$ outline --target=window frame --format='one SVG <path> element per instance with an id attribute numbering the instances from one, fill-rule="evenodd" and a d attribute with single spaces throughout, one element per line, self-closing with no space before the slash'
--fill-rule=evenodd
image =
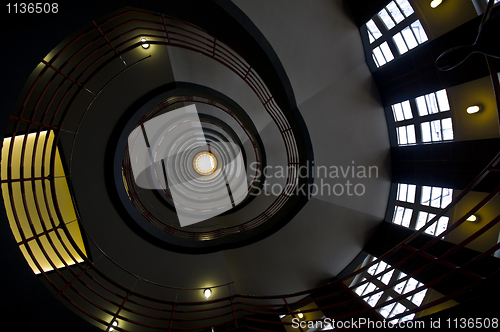
<path id="1" fill-rule="evenodd" d="M 411 4 L 413 13 L 407 16 L 396 0 L 391 0 L 378 12 L 366 22 L 363 26 L 366 30 L 367 44 L 369 46 L 371 57 L 376 69 L 383 67 L 386 64 L 401 57 L 429 40 L 428 35 L 423 23 L 419 19 L 416 14 L 415 10 Z M 394 40 L 394 36 L 400 32 L 402 36 L 402 31 L 407 28 L 410 30 L 418 45 L 402 53 L 401 54 Z M 384 62 L 386 63 L 380 65 L 373 54 L 373 50 L 380 46 L 386 41 L 394 59 Z M 403 16 L 405 18 L 398 23 L 391 13 L 387 8 L 393 1 Z M 427 39 L 421 43 L 412 26 L 417 21 L 419 22 L 426 35 Z M 395 25 L 389 29 L 379 15 L 382 10 L 385 10 Z M 381 34 L 376 40 L 367 25 L 371 20 L 373 22 Z M 406 39 L 402 37 L 406 45 L 407 43 Z M 370 36 L 375 40 L 370 41 Z"/>
<path id="2" fill-rule="evenodd" d="M 386 115 L 390 132 L 395 132 L 391 137 L 391 145 L 397 147 L 402 147 L 416 145 L 430 144 L 451 142 L 455 140 L 455 128 L 451 110 L 452 109 L 452 105 L 446 89 L 441 89 L 436 91 L 427 93 L 408 100 L 404 100 L 393 104 L 385 108 L 386 110 Z M 430 141 L 424 141 L 422 126 L 423 123 L 430 123 L 437 120 L 440 120 L 440 128 L 441 139 L 437 140 L 432 140 L 432 132 Z M 398 129 L 399 127 L 414 125 L 414 129 L 416 137 L 416 142 L 412 143 L 400 144 Z M 394 106 L 400 104 L 406 103 L 409 102 L 412 117 L 397 121 L 395 115 Z M 452 138 L 446 139 L 445 140 L 442 122 L 447 119 L 451 119 Z M 436 99 L 436 103 L 438 112 L 434 113 L 429 113 L 429 107 L 427 104 L 427 99 L 425 97 L 432 94 L 433 94 Z M 441 108 L 441 104 L 438 100 L 437 94 L 443 90 L 446 91 L 448 109 L 442 110 Z M 423 96 L 426 104 L 428 114 L 424 115 L 420 115 L 417 99 L 421 98 Z"/>
<path id="3" fill-rule="evenodd" d="M 396 183 L 396 193 L 395 206 L 391 216 L 390 222 L 403 227 L 406 227 L 415 231 L 419 230 L 421 227 L 417 229 L 419 217 L 421 212 L 437 215 L 453 201 L 453 188 L 449 188 L 433 186 L 420 185 L 416 185 L 415 192 L 415 198 L 413 203 L 405 201 L 398 200 L 400 185 L 413 185 L 409 183 Z M 412 210 L 411 218 L 408 226 L 403 225 L 404 215 L 399 224 L 395 221 L 398 208 L 403 208 L 405 214 L 407 210 Z M 439 207 L 432 206 L 431 202 L 432 198 L 432 191 L 434 188 L 441 189 L 441 193 L 439 197 Z M 431 191 L 429 202 L 428 206 L 422 202 L 424 187 L 430 187 Z M 443 206 L 443 199 L 445 190 L 451 190 L 450 199 L 447 205 Z M 437 236 L 434 234 L 430 234 L 427 230 L 432 228 L 436 230 L 441 219 L 441 218 L 434 222 L 434 225 L 426 229 L 425 234 L 432 236 Z M 451 210 L 446 213 L 444 213 L 442 217 L 448 217 L 446 229 L 449 227 L 451 219 Z M 427 225 L 432 218 L 427 220 L 424 226 Z M 437 235 L 438 237 L 442 232 Z"/>
<path id="4" fill-rule="evenodd" d="M 391 315 L 394 311 L 397 305 L 399 304 L 405 307 L 404 312 L 418 308 L 425 302 L 428 295 L 429 288 L 425 288 L 413 294 L 403 298 L 397 302 L 383 306 L 385 302 L 405 294 L 424 285 L 425 284 L 412 277 L 404 281 L 404 284 L 400 293 L 394 288 L 402 282 L 396 282 L 407 276 L 407 274 L 394 268 L 383 260 L 359 274 L 354 278 L 349 287 L 362 300 L 372 307 L 380 306 L 382 307 L 374 309 L 388 321 L 392 322 Z M 364 260 L 361 267 L 369 265 L 378 258 L 369 254 Z M 407 320 L 414 319 L 415 314 L 411 313 L 397 319 L 396 324 Z M 419 305 L 415 304 L 413 300 L 417 294 L 422 293 L 420 292 L 425 291 L 424 297 Z M 382 274 L 378 277 L 373 279 L 358 287 L 353 287 L 357 284 L 362 282 L 378 273 Z M 405 292 L 407 286 L 411 279 L 416 280 L 416 287 Z M 368 301 L 378 294 L 382 292 L 374 304 L 370 304 Z M 388 306 L 391 306 L 386 317 L 381 311 Z M 389 273 L 391 273 L 389 280 L 385 283 L 383 282 L 384 276 Z M 383 291 L 377 291 L 385 287 L 390 284 L 394 286 Z M 385 264 L 385 268 L 379 271 L 382 262 Z M 362 291 L 358 294 L 357 289 L 362 287 Z M 368 291 L 367 290 L 372 285 L 376 287 Z M 368 272 L 373 270 L 373 273 Z M 366 296 L 371 293 L 373 294 Z"/>

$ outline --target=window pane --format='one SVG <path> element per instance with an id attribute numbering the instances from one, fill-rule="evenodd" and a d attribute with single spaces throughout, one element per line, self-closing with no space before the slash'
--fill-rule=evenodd
<path id="1" fill-rule="evenodd" d="M 408 0 L 396 0 L 397 4 L 399 5 L 402 10 L 404 15 L 407 17 L 414 13 L 414 11 Z"/>
<path id="2" fill-rule="evenodd" d="M 405 17 L 403 15 L 397 6 L 394 2 L 395 1 L 391 1 L 386 7 L 389 12 L 392 16 L 396 22 L 397 24 L 404 20 Z"/>
<path id="3" fill-rule="evenodd" d="M 355 292 L 360 296 L 362 295 L 365 289 L 368 285 L 369 284 L 364 284 L 360 286 L 355 289 Z M 366 280 L 364 277 L 363 281 Z"/>
<path id="4" fill-rule="evenodd" d="M 451 202 L 452 201 L 453 189 L 445 188 L 443 188 L 442 200 L 441 204 L 441 208 L 444 208 L 448 206 Z"/>
<path id="5" fill-rule="evenodd" d="M 394 287 L 394 289 L 397 293 L 401 294 L 405 286 L 407 281 L 403 281 L 399 283 Z"/>
<path id="6" fill-rule="evenodd" d="M 425 289 L 417 293 L 413 296 L 412 301 L 416 306 L 420 306 L 424 299 L 427 291 L 427 289 Z"/>
<path id="7" fill-rule="evenodd" d="M 430 235 L 434 235 L 436 227 L 436 223 L 434 223 L 428 227 L 424 232 Z M 426 224 L 430 222 L 436 215 L 431 213 L 427 214 L 427 220 L 425 222 Z"/>
<path id="8" fill-rule="evenodd" d="M 412 49 L 419 45 L 418 44 L 410 28 L 411 27 L 405 27 L 401 32 L 404 38 L 409 49 Z"/>
<path id="9" fill-rule="evenodd" d="M 419 44 L 421 44 L 428 40 L 428 38 L 419 20 L 417 20 L 411 24 L 411 27 L 414 33 Z"/>
<path id="10" fill-rule="evenodd" d="M 414 125 L 409 125 L 408 127 L 407 125 L 407 130 L 408 144 L 415 144 L 416 142 L 416 137 Z"/>
<path id="11" fill-rule="evenodd" d="M 407 191 L 408 185 L 406 184 L 398 184 L 398 192 L 397 199 L 401 201 L 407 201 Z"/>
<path id="12" fill-rule="evenodd" d="M 380 313 L 383 317 L 387 318 L 389 315 L 391 311 L 396 304 L 397 303 L 392 303 L 392 304 L 385 306 L 381 308 Z"/>
<path id="13" fill-rule="evenodd" d="M 408 144 L 408 142 L 406 132 L 406 127 L 402 126 L 404 127 L 398 127 L 397 129 L 398 137 L 398 141 L 399 145 L 404 145 Z"/>
<path id="14" fill-rule="evenodd" d="M 440 111 L 442 112 L 450 110 L 450 108 L 446 90 L 444 89 L 437 92 L 436 93 L 437 98 L 439 106 Z"/>
<path id="15" fill-rule="evenodd" d="M 367 273 L 371 274 L 369 275 L 374 275 L 380 263 L 376 264 L 375 264 L 371 266 L 370 267 L 367 271 Z"/>
<path id="16" fill-rule="evenodd" d="M 376 63 L 378 67 L 379 67 L 385 64 L 386 62 L 386 61 L 380 49 L 380 47 L 377 47 L 373 49 L 373 54 L 376 59 Z"/>
<path id="17" fill-rule="evenodd" d="M 454 139 L 454 135 L 453 131 L 452 122 L 451 118 L 447 118 L 442 120 L 442 124 L 443 138 L 445 140 L 452 140 Z"/>
<path id="18" fill-rule="evenodd" d="M 403 112 L 402 106 L 399 102 L 398 104 L 392 105 L 393 114 L 394 114 L 395 121 L 401 121 L 405 119 Z"/>
<path id="19" fill-rule="evenodd" d="M 437 223 L 434 223 L 430 225 L 425 231 L 426 234 L 433 235 L 435 234 L 436 224 Z M 432 217 L 429 218 L 431 219 L 434 217 L 430 218 Z"/>
<path id="20" fill-rule="evenodd" d="M 413 117 L 411 109 L 410 102 L 408 101 L 403 101 L 405 102 L 401 103 L 403 110 L 405 120 L 406 119 L 412 119 Z"/>
<path id="21" fill-rule="evenodd" d="M 380 45 L 380 47 L 382 52 L 384 56 L 387 61 L 388 62 L 393 60 L 394 58 L 394 57 L 386 41 Z"/>
<path id="22" fill-rule="evenodd" d="M 438 187 L 434 187 L 432 188 L 431 199 L 431 206 L 433 207 L 440 208 L 441 204 L 442 190 L 443 189 Z"/>
<path id="23" fill-rule="evenodd" d="M 388 30 L 392 29 L 395 25 L 394 21 L 392 19 L 384 7 L 378 14 L 379 17 L 383 22 Z"/>
<path id="24" fill-rule="evenodd" d="M 415 228 L 417 230 L 421 229 L 426 224 L 428 216 L 428 213 L 423 211 L 420 211 L 418 215 L 417 222 Z"/>
<path id="25" fill-rule="evenodd" d="M 369 20 L 366 24 L 367 27 L 369 31 L 375 40 L 381 37 L 382 35 L 382 34 L 376 25 L 373 20 Z"/>
<path id="26" fill-rule="evenodd" d="M 405 316 L 398 320 L 398 323 L 404 322 L 410 320 L 412 320 L 414 318 L 415 314 L 416 313 L 412 313 L 412 314 Z M 396 321 L 395 319 L 394 321 Z"/>
<path id="27" fill-rule="evenodd" d="M 406 127 L 398 127 L 398 141 L 399 145 L 404 145 L 408 144 L 408 138 L 406 134 Z"/>
<path id="28" fill-rule="evenodd" d="M 428 206 L 430 205 L 431 187 L 427 186 L 423 186 L 422 189 L 421 204 L 424 205 Z"/>
<path id="29" fill-rule="evenodd" d="M 436 97 L 434 93 L 430 93 L 432 94 L 425 95 L 425 100 L 426 100 L 429 113 L 430 114 L 434 114 L 439 112 L 439 109 L 438 109 Z"/>
<path id="30" fill-rule="evenodd" d="M 422 116 L 428 115 L 427 107 L 426 104 L 424 96 L 421 96 L 416 98 L 417 107 L 419 112 L 419 115 Z"/>
<path id="31" fill-rule="evenodd" d="M 383 275 L 379 280 L 380 280 L 385 284 L 387 285 L 390 281 L 391 278 L 394 271 L 395 270 L 392 270 L 388 272 Z"/>
<path id="32" fill-rule="evenodd" d="M 392 317 L 404 312 L 405 311 L 407 310 L 405 306 L 398 302 L 391 314 L 390 317 Z"/>
<path id="33" fill-rule="evenodd" d="M 431 131 L 432 141 L 440 141 L 442 140 L 441 127 L 441 121 L 439 120 L 435 120 L 430 123 L 431 125 Z"/>
<path id="34" fill-rule="evenodd" d="M 382 295 L 384 293 L 381 291 L 369 297 L 369 300 L 368 298 L 367 303 L 371 306 L 375 306 Z"/>
<path id="35" fill-rule="evenodd" d="M 398 224 L 396 225 L 401 225 L 401 223 L 403 218 L 404 208 L 402 207 L 396 206 L 395 211 L 395 213 L 393 219 L 393 223 Z"/>
<path id="36" fill-rule="evenodd" d="M 397 47 L 400 54 L 403 54 L 407 52 L 408 50 L 408 49 L 405 43 L 401 34 L 399 32 L 393 36 L 394 43 L 395 43 Z"/>
<path id="37" fill-rule="evenodd" d="M 401 225 L 405 227 L 409 227 L 412 215 L 413 210 L 408 208 L 406 208 L 404 212 L 403 220 Z"/>
<path id="38" fill-rule="evenodd" d="M 405 294 L 412 291 L 417 288 L 418 282 L 416 279 L 412 278 L 410 278 L 407 283 L 404 292 Z"/>
<path id="39" fill-rule="evenodd" d="M 365 295 L 372 292 L 372 291 L 376 290 L 377 287 L 373 283 L 369 283 L 369 284 L 366 288 L 362 294 L 363 295 Z"/>
<path id="40" fill-rule="evenodd" d="M 369 42 L 370 44 L 374 42 L 375 40 L 371 33 L 370 32 L 369 30 L 368 32 Z"/>
<path id="41" fill-rule="evenodd" d="M 378 274 L 382 272 L 386 269 L 388 265 L 385 262 L 381 261 L 381 263 L 380 261 L 376 270 L 375 274 Z"/>
<path id="42" fill-rule="evenodd" d="M 444 232 L 447 228 L 449 220 L 449 217 L 443 216 L 438 220 L 436 230 L 436 236 L 437 236 Z"/>
<path id="43" fill-rule="evenodd" d="M 431 140 L 430 124 L 429 122 L 425 122 L 421 124 L 422 141 L 425 142 L 430 142 Z"/>
<path id="44" fill-rule="evenodd" d="M 414 203 L 415 198 L 416 194 L 416 185 L 408 185 L 407 198 L 407 202 L 412 203 Z"/>

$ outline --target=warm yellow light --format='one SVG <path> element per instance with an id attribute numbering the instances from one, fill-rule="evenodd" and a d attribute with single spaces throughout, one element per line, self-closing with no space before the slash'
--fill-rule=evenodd
<path id="1" fill-rule="evenodd" d="M 214 155 L 208 152 L 202 152 L 198 154 L 197 154 L 193 160 L 193 166 L 196 172 L 202 175 L 208 175 L 214 172 L 217 166 L 217 161 Z"/>
<path id="2" fill-rule="evenodd" d="M 299 312 L 297 315 L 299 319 L 302 319 L 304 317 L 303 313 Z"/>
<path id="3" fill-rule="evenodd" d="M 146 38 L 142 37 L 144 38 L 141 38 L 140 41 L 144 44 L 140 45 L 145 49 L 149 48 L 150 44 L 145 42 L 147 41 Z"/>
<path id="4" fill-rule="evenodd" d="M 438 6 L 442 3 L 442 0 L 433 0 L 430 4 L 430 5 L 432 8 L 436 8 Z"/>
<path id="5" fill-rule="evenodd" d="M 111 325 L 114 327 L 109 327 L 109 330 L 107 331 L 111 332 L 115 330 L 115 329 L 113 328 L 118 326 L 118 321 L 114 320 L 116 321 L 113 321 Z"/>
<path id="6" fill-rule="evenodd" d="M 205 289 L 203 293 L 205 298 L 208 299 L 211 297 L 212 292 L 210 288 L 206 288 L 208 289 Z"/>
<path id="7" fill-rule="evenodd" d="M 477 221 L 477 217 L 474 215 L 472 215 L 470 216 L 465 220 L 472 222 L 476 222 Z"/>
<path id="8" fill-rule="evenodd" d="M 480 107 L 476 105 L 472 106 L 471 106 L 467 108 L 467 113 L 472 114 L 476 113 L 480 111 Z"/>

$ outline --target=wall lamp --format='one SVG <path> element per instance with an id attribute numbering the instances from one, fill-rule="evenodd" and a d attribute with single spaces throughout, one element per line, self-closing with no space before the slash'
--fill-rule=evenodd
<path id="1" fill-rule="evenodd" d="M 467 113 L 469 114 L 473 114 L 479 112 L 481 110 L 481 106 L 477 105 L 474 105 L 467 108 Z"/>
<path id="2" fill-rule="evenodd" d="M 111 325 L 113 326 L 109 327 L 108 331 L 111 332 L 115 330 L 115 329 L 113 328 L 118 326 L 118 321 L 114 320 L 115 321 L 112 321 Z"/>
<path id="3" fill-rule="evenodd" d="M 473 214 L 469 216 L 466 220 L 467 221 L 472 222 L 474 223 L 478 221 L 478 217 L 475 215 Z"/>
<path id="4" fill-rule="evenodd" d="M 203 293 L 204 297 L 207 299 L 209 299 L 211 297 L 212 293 L 211 289 L 209 288 L 208 288 L 204 290 Z"/>
<path id="5" fill-rule="evenodd" d="M 442 2 L 442 0 L 433 0 L 432 2 L 431 0 L 430 6 L 433 8 L 435 8 L 439 6 Z"/>
<path id="6" fill-rule="evenodd" d="M 141 45 L 144 49 L 148 49 L 150 46 L 150 44 L 145 42 L 147 42 L 147 39 L 143 37 L 143 38 L 140 39 L 140 40 L 142 43 L 142 45 Z"/>

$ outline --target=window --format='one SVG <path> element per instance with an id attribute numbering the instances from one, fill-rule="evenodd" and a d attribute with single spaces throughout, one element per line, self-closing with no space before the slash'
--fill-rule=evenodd
<path id="1" fill-rule="evenodd" d="M 373 56 L 374 60 L 377 65 L 377 66 L 381 66 L 388 62 L 393 61 L 394 57 L 386 41 L 379 46 L 373 49 Z"/>
<path id="2" fill-rule="evenodd" d="M 396 197 L 397 201 L 392 221 L 394 223 L 411 229 L 418 230 L 423 227 L 435 217 L 440 211 L 448 206 L 452 201 L 453 189 L 437 187 L 425 186 L 417 187 L 416 185 L 399 183 Z M 444 215 L 425 230 L 426 234 L 438 236 L 446 230 L 449 222 L 449 217 Z M 415 199 L 419 196 L 419 200 Z"/>
<path id="3" fill-rule="evenodd" d="M 398 184 L 397 200 L 404 202 L 413 203 L 414 203 L 415 199 L 416 191 L 416 185 L 408 184 L 400 184 L 402 183 Z"/>
<path id="4" fill-rule="evenodd" d="M 397 128 L 398 142 L 399 145 L 402 145 L 415 144 L 416 142 L 415 128 L 414 125 L 407 125 L 409 126 L 405 126 L 399 127 Z"/>
<path id="5" fill-rule="evenodd" d="M 411 277 L 407 279 L 407 274 L 392 267 L 383 261 L 380 261 L 369 268 L 355 278 L 351 284 L 351 287 L 356 287 L 353 291 L 357 294 L 372 307 L 382 306 L 376 310 L 385 318 L 394 324 L 413 319 L 416 314 L 411 314 L 395 319 L 390 318 L 420 306 L 423 302 L 428 288 L 421 288 L 424 284 Z M 384 303 L 404 294 L 411 292 L 418 288 L 422 290 L 410 295 L 400 301 L 383 306 Z M 362 266 L 366 266 L 378 259 L 373 256 L 368 256 L 364 261 Z M 384 291 L 376 291 L 388 285 L 395 285 Z M 369 282 L 366 282 L 367 278 L 378 275 L 378 277 Z M 365 282 L 365 283 L 357 287 L 355 285 Z"/>
<path id="6" fill-rule="evenodd" d="M 452 199 L 453 190 L 448 188 L 432 187 L 427 186 L 423 186 L 422 188 L 421 203 L 422 205 L 434 207 L 443 209 L 447 207 L 451 203 Z"/>
<path id="7" fill-rule="evenodd" d="M 454 137 L 453 132 L 452 122 L 451 118 L 446 118 L 441 120 L 436 120 L 429 122 L 425 122 L 421 124 L 422 140 L 425 143 L 429 142 L 433 142 L 447 140 L 453 140 Z"/>
<path id="8" fill-rule="evenodd" d="M 444 89 L 437 92 L 418 97 L 416 98 L 416 102 L 418 110 L 419 116 L 424 116 L 441 112 L 449 111 L 450 109 L 447 93 L 445 89 Z"/>
<path id="9" fill-rule="evenodd" d="M 417 20 L 410 25 L 406 27 L 400 32 L 396 33 L 393 37 L 394 42 L 397 46 L 398 50 L 401 55 L 423 43 L 428 40 L 427 36 L 419 20 Z"/>
<path id="10" fill-rule="evenodd" d="M 449 116 L 450 106 L 447 93 L 445 89 L 418 97 L 413 100 L 409 100 L 398 103 L 391 106 L 392 115 L 396 124 L 397 142 L 399 146 L 405 145 L 446 141 L 454 140 L 453 121 Z"/>
<path id="11" fill-rule="evenodd" d="M 411 108 L 409 101 L 404 101 L 406 102 L 399 103 L 392 105 L 392 109 L 394 117 L 394 120 L 397 122 L 405 120 L 408 120 L 413 118 L 413 116 Z"/>
<path id="12" fill-rule="evenodd" d="M 427 35 L 422 25 L 419 20 L 415 18 L 414 11 L 408 0 L 393 0 L 370 20 L 366 24 L 369 42 L 372 46 L 372 57 L 376 66 L 380 67 L 398 57 L 428 40 Z"/>

